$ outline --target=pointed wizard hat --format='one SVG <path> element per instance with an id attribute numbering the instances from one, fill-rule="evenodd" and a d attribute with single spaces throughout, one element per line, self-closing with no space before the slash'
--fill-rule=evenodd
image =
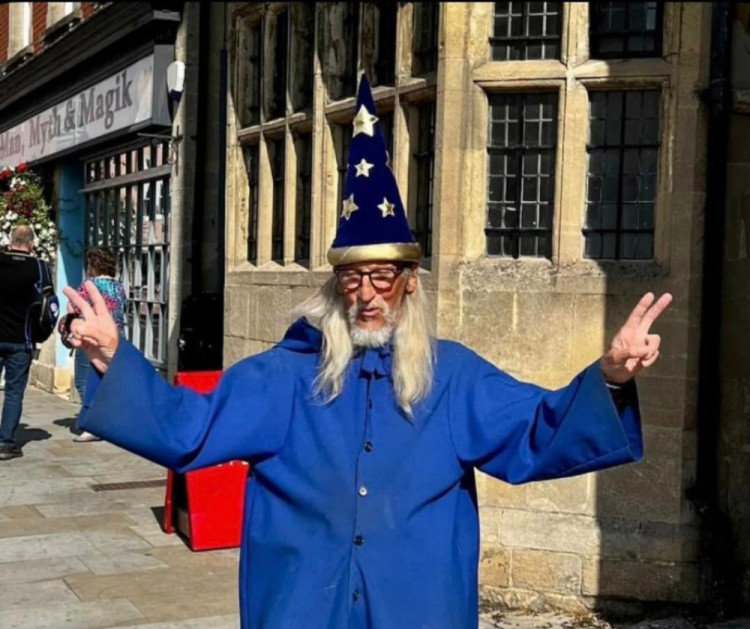
<path id="1" fill-rule="evenodd" d="M 340 210 L 336 236 L 327 255 L 329 263 L 334 266 L 368 261 L 395 260 L 418 262 L 421 257 L 420 245 L 415 241 L 410 228 L 394 175 L 389 165 L 383 133 L 377 114 L 368 79 L 363 75 L 360 82 L 349 152 L 342 206 Z"/>

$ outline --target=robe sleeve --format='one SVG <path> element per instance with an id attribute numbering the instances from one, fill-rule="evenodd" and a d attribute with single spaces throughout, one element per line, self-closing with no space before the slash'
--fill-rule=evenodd
<path id="1" fill-rule="evenodd" d="M 245 359 L 228 370 L 222 377 L 213 393 L 206 395 L 169 384 L 133 345 L 122 339 L 107 372 L 103 376 L 93 369 L 94 377 L 88 381 L 98 380 L 91 397 L 87 394 L 89 408 L 79 419 L 79 427 L 132 452 L 180 473 L 232 460 L 246 460 L 254 463 L 277 453 L 283 444 L 291 420 L 294 376 L 283 368 L 278 349 Z"/>
<path id="2" fill-rule="evenodd" d="M 621 410 L 617 409 L 607 388 L 598 361 L 581 372 L 566 387 L 553 391 L 517 380 L 471 352 L 457 370 L 451 386 L 449 419 L 451 434 L 459 460 L 464 466 L 475 466 L 484 472 L 512 484 L 572 476 L 639 460 L 644 454 L 637 393 L 634 384 Z"/>

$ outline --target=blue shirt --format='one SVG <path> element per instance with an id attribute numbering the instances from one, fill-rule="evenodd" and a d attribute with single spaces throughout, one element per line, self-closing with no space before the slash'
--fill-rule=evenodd
<path id="1" fill-rule="evenodd" d="M 565 387 L 555 392 L 517 381 L 457 342 L 438 341 L 434 384 L 430 395 L 415 406 L 414 418 L 408 418 L 397 408 L 390 376 L 390 348 L 368 349 L 351 361 L 343 393 L 328 405 L 310 394 L 319 358 L 322 334 L 303 319 L 296 322 L 277 346 L 228 368 L 213 394 L 203 395 L 167 384 L 128 341 L 122 341 L 80 427 L 178 472 L 243 458 L 253 464 L 246 495 L 240 569 L 241 620 L 243 629 L 311 628 L 462 629 L 477 627 L 479 526 L 474 469 L 479 469 L 512 484 L 571 476 L 639 459 L 643 452 L 637 401 L 618 414 L 596 362 Z"/>

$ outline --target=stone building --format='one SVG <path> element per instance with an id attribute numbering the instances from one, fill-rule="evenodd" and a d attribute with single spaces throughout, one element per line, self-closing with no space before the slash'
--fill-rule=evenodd
<path id="1" fill-rule="evenodd" d="M 395 173 L 416 235 L 425 252 L 425 280 L 440 336 L 460 340 L 517 377 L 557 388 L 596 358 L 644 291 L 671 291 L 676 301 L 657 326 L 664 346 L 660 362 L 639 380 L 647 454 L 643 463 L 568 480 L 513 487 L 483 476 L 479 480 L 483 545 L 480 576 L 484 598 L 517 606 L 549 604 L 572 608 L 623 601 L 685 603 L 715 600 L 710 583 L 722 583 L 749 602 L 747 501 L 749 436 L 747 359 L 741 355 L 733 362 L 736 378 L 723 380 L 730 403 L 724 410 L 721 435 L 715 430 L 719 397 L 709 404 L 710 356 L 701 343 L 707 337 L 703 263 L 708 234 L 705 214 L 720 215 L 725 198 L 712 187 L 707 157 L 712 117 L 712 50 L 728 59 L 730 42 L 711 35 L 729 3 L 317 3 L 228 3 L 226 8 L 228 85 L 224 366 L 271 346 L 286 330 L 289 308 L 311 294 L 331 273 L 324 257 L 337 225 L 358 72 L 368 72 Z M 725 282 L 726 345 L 740 352 L 747 327 L 747 142 L 737 142 L 734 152 L 730 256 Z M 718 439 L 731 453 L 730 473 L 719 473 Z M 715 517 L 721 496 L 733 513 L 723 529 Z M 739 107 L 731 124 L 744 130 L 746 108 Z M 728 559 L 742 558 L 733 571 L 716 568 Z M 726 155 L 716 152 L 717 168 L 726 175 Z M 706 208 L 709 196 L 720 205 Z"/>

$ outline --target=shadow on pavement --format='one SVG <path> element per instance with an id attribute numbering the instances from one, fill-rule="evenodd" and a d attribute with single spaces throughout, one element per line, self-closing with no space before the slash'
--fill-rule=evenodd
<path id="1" fill-rule="evenodd" d="M 80 432 L 76 427 L 76 416 L 53 420 L 53 424 L 66 428 L 68 428 L 69 432 L 75 435 L 81 434 Z"/>
<path id="2" fill-rule="evenodd" d="M 22 447 L 31 441 L 39 441 L 46 440 L 51 438 L 51 434 L 44 429 L 36 428 L 29 428 L 28 424 L 20 423 L 17 428 L 15 434 L 15 438 L 18 445 Z"/>

